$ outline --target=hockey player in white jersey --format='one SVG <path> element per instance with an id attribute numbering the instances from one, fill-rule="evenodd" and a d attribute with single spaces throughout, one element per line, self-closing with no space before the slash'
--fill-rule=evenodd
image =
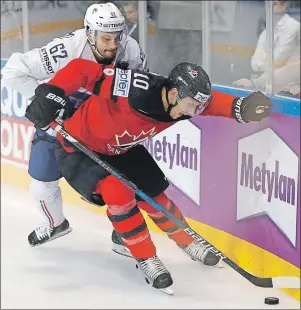
<path id="1" fill-rule="evenodd" d="M 76 58 L 82 58 L 105 64 L 112 64 L 127 69 L 134 69 L 147 70 L 145 55 L 136 41 L 126 34 L 125 19 L 117 7 L 111 3 L 94 4 L 87 8 L 84 20 L 84 29 L 79 29 L 60 38 L 56 38 L 45 46 L 37 48 L 25 53 L 15 53 L 11 55 L 1 73 L 6 85 L 18 91 L 28 99 L 33 98 L 37 85 L 53 77 L 55 73 L 65 66 L 72 60 Z M 36 246 L 66 234 L 72 230 L 63 213 L 61 190 L 59 186 L 59 180 L 63 175 L 55 159 L 54 150 L 58 142 L 54 131 L 50 129 L 44 131 L 37 129 L 33 138 L 28 172 L 31 177 L 30 192 L 37 202 L 38 207 L 42 214 L 46 223 L 32 231 L 28 237 L 29 245 Z M 75 109 L 92 94 L 82 89 L 72 94 L 69 99 L 74 105 Z M 115 231 L 112 232 L 113 250 L 121 254 L 129 253 Z M 95 200 L 97 205 L 103 202 Z"/>

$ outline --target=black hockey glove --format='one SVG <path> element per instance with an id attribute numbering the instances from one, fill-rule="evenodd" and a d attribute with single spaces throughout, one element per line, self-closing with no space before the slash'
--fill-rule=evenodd
<path id="1" fill-rule="evenodd" d="M 56 86 L 48 84 L 40 84 L 35 91 L 35 95 L 32 101 L 26 110 L 25 117 L 29 119 L 36 127 L 41 129 L 46 127 L 48 129 L 48 124 L 56 119 L 60 110 L 65 107 L 66 103 L 65 94 L 64 90 Z"/>
<path id="2" fill-rule="evenodd" d="M 237 98 L 233 101 L 232 108 L 232 115 L 238 122 L 243 123 L 247 123 L 250 121 L 260 121 L 269 115 L 272 106 L 272 102 L 269 98 L 259 91 L 253 93 L 246 97 Z"/>
<path id="3" fill-rule="evenodd" d="M 129 68 L 129 63 L 128 63 L 124 61 L 120 61 L 114 66 L 116 67 L 123 70 L 128 70 Z"/>

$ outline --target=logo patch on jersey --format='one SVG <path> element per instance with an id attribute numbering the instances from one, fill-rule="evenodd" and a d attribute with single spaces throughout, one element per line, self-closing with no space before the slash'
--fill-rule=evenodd
<path id="1" fill-rule="evenodd" d="M 142 130 L 139 135 L 134 135 L 130 134 L 126 129 L 121 135 L 115 135 L 117 144 L 113 146 L 119 149 L 126 150 L 127 150 L 136 145 L 149 138 L 153 137 L 156 133 L 156 127 L 153 127 L 153 128 L 147 131 L 146 132 Z"/>
<path id="2" fill-rule="evenodd" d="M 46 48 L 41 48 L 40 50 L 40 54 L 41 60 L 45 71 L 49 76 L 49 74 L 53 74 L 54 72 L 54 71 L 51 64 Z"/>
<path id="3" fill-rule="evenodd" d="M 104 73 L 109 76 L 110 76 L 114 75 L 114 71 L 115 73 L 114 69 L 110 68 L 107 68 L 103 70 L 103 74 Z"/>
<path id="4" fill-rule="evenodd" d="M 127 70 L 117 69 L 116 71 L 114 87 L 113 91 L 113 95 L 118 96 L 124 97 L 128 97 L 130 87 L 131 79 L 131 70 Z"/>

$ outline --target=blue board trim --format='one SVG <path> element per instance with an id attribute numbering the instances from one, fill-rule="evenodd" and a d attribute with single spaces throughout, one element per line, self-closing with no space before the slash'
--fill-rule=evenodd
<path id="1" fill-rule="evenodd" d="M 273 102 L 273 106 L 272 111 L 275 112 L 291 116 L 298 117 L 300 118 L 300 100 L 298 99 L 272 95 L 268 95 L 268 96 Z M 239 88 L 230 87 L 214 84 L 213 83 L 212 88 L 216 90 L 225 92 L 231 95 L 238 96 L 238 97 L 243 96 L 248 96 L 252 91 L 237 89 Z"/>

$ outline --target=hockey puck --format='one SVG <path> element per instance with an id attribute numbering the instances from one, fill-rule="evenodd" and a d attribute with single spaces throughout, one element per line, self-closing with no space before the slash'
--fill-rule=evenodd
<path id="1" fill-rule="evenodd" d="M 279 299 L 275 297 L 266 297 L 265 300 L 265 304 L 272 305 L 280 304 L 279 303 Z"/>

